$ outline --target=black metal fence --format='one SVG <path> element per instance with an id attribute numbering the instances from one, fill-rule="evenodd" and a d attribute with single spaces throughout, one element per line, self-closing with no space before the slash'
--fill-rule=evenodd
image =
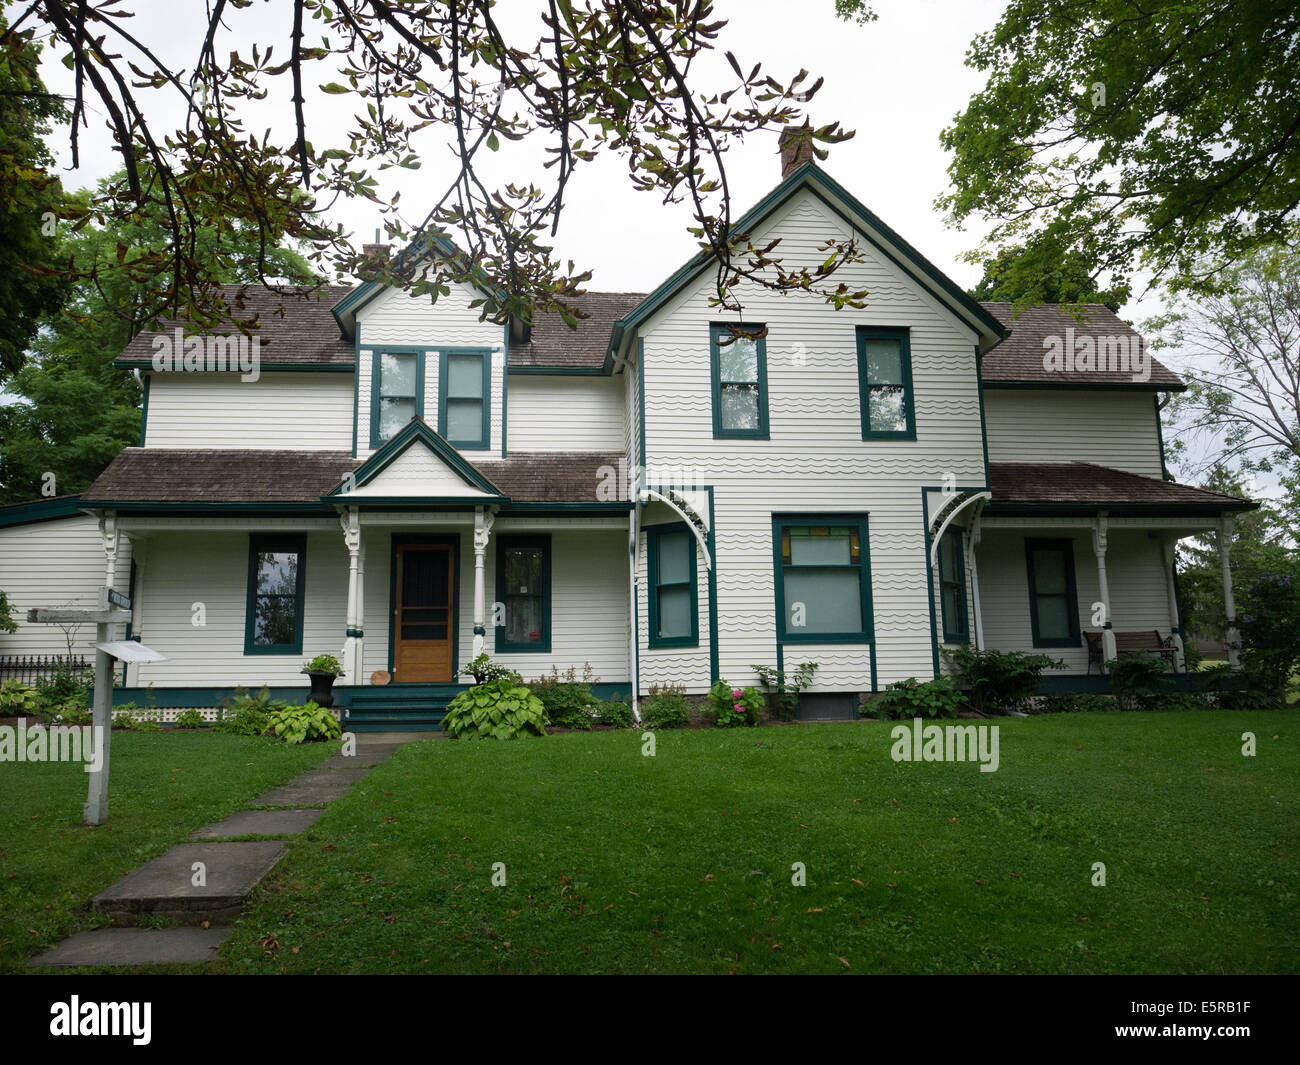
<path id="1" fill-rule="evenodd" d="M 58 656 L 36 655 L 26 656 L 10 655 L 0 657 L 0 684 L 6 680 L 17 679 L 28 685 L 34 685 L 38 679 L 51 677 L 66 669 L 76 673 L 85 673 L 92 670 L 93 666 L 85 656 Z"/>

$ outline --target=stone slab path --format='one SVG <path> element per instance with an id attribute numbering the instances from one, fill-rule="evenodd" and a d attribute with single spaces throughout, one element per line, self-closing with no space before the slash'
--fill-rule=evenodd
<path id="1" fill-rule="evenodd" d="M 244 810 L 190 833 L 191 842 L 178 844 L 95 896 L 91 906 L 117 926 L 78 933 L 27 963 L 33 969 L 151 965 L 211 961 L 257 885 L 288 851 L 284 843 L 273 840 L 232 840 L 239 836 L 291 836 L 304 831 L 324 814 L 324 805 L 336 800 L 407 742 L 432 739 L 440 733 L 356 734 L 356 755 L 345 757 L 337 753 L 289 782 L 255 798 L 250 806 L 279 808 Z M 155 929 L 132 927 L 141 922 L 165 917 L 181 926 Z"/>

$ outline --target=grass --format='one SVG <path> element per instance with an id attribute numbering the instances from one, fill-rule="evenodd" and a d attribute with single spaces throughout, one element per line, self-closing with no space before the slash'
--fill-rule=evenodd
<path id="1" fill-rule="evenodd" d="M 276 741 L 203 732 L 168 731 L 153 733 L 118 732 L 113 735 L 108 825 L 91 829 L 80 822 L 89 779 L 80 763 L 4 763 L 0 771 L 0 971 L 19 971 L 27 958 L 53 946 L 61 938 L 98 923 L 87 907 L 93 895 L 182 840 L 194 829 L 235 812 L 258 794 L 295 776 L 337 749 L 336 744 L 314 744 L 292 747 Z"/>
<path id="2" fill-rule="evenodd" d="M 973 764 L 895 763 L 890 758 L 890 726 L 878 723 L 659 733 L 655 757 L 644 757 L 638 732 L 574 734 L 508 743 L 442 742 L 407 745 L 326 812 L 263 885 L 223 951 L 224 967 L 233 973 L 576 972 L 1204 973 L 1297 971 L 1300 941 L 1300 722 L 1292 712 L 1083 713 L 1001 721 L 1001 769 L 983 774 Z M 1255 732 L 1259 753 L 1243 758 L 1241 735 Z M 1106 863 L 1106 887 L 1092 886 L 1094 862 Z M 792 886 L 794 862 L 806 867 L 807 886 Z M 495 863 L 503 863 L 505 886 L 492 886 Z"/>

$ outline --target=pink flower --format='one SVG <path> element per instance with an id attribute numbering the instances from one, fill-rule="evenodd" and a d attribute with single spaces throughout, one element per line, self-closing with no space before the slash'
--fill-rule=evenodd
<path id="1" fill-rule="evenodd" d="M 743 695 L 743 691 L 740 689 L 733 689 L 732 694 L 734 699 L 740 699 Z"/>
<path id="2" fill-rule="evenodd" d="M 734 706 L 735 711 L 742 713 L 744 709 L 742 703 L 736 702 Z"/>

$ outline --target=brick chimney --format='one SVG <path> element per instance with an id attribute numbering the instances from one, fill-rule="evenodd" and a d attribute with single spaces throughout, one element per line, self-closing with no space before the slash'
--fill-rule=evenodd
<path id="1" fill-rule="evenodd" d="M 781 156 L 781 172 L 783 181 L 803 163 L 826 158 L 828 153 L 823 149 L 818 149 L 812 138 L 812 130 L 809 119 L 806 119 L 802 126 L 788 126 L 783 129 L 779 137 L 778 145 Z"/>
<path id="2" fill-rule="evenodd" d="M 368 243 L 362 245 L 362 252 L 365 257 L 374 260 L 386 259 L 390 253 L 391 245 L 384 243 Z"/>

